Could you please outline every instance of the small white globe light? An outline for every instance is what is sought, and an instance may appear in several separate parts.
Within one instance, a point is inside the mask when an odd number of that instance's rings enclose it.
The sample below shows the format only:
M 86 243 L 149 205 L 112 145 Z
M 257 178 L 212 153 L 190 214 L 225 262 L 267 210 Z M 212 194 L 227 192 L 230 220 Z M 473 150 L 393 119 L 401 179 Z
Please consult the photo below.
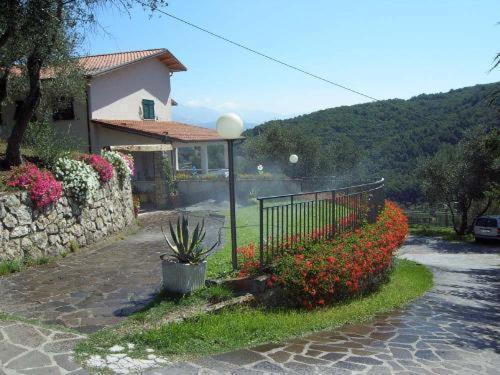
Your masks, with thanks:
M 243 131 L 243 122 L 241 118 L 237 115 L 233 113 L 228 113 L 223 115 L 217 120 L 216 127 L 218 133 L 222 138 L 227 139 L 235 139 L 240 138 Z
M 294 164 L 298 162 L 298 156 L 296 154 L 292 154 L 291 156 L 290 154 L 289 161 L 290 163 Z

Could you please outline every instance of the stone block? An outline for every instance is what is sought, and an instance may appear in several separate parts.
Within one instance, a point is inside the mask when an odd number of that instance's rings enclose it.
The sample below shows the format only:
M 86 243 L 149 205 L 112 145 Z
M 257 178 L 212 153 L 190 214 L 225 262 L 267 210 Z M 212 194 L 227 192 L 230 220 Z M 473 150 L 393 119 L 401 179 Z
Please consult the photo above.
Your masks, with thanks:
M 10 238 L 17 238 L 22 237 L 28 234 L 30 230 L 28 226 L 16 226 L 10 233 Z
M 37 247 L 42 249 L 46 247 L 48 242 L 48 235 L 44 232 L 38 232 L 31 235 L 30 238 L 33 244 Z
M 17 218 L 12 215 L 13 214 L 7 213 L 3 220 L 3 224 L 8 228 L 15 228 L 18 223 Z
M 59 233 L 59 228 L 57 224 L 54 223 L 50 223 L 46 228 L 46 230 L 47 234 L 52 235 L 50 234 L 55 234 Z

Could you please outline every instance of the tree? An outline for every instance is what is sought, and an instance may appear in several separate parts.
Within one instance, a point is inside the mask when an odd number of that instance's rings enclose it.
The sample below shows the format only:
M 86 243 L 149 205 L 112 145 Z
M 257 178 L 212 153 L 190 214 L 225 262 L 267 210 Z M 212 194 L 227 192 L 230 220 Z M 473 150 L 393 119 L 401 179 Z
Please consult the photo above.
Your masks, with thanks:
M 471 232 L 474 221 L 488 210 L 492 204 L 498 203 L 499 198 L 498 191 L 500 184 L 500 132 L 497 128 L 488 132 L 480 128 L 469 132 L 464 139 L 454 146 L 448 145 L 442 147 L 435 155 L 422 160 L 419 167 L 418 175 L 421 180 L 423 190 L 431 203 L 438 203 L 446 205 L 451 214 L 456 233 L 462 235 Z
M 338 175 L 344 173 L 358 162 L 358 155 L 355 151 L 355 144 L 346 138 L 341 138 L 330 144 L 323 145 L 320 138 L 307 133 L 301 129 L 280 126 L 276 124 L 266 128 L 258 135 L 247 139 L 243 145 L 242 150 L 243 156 L 253 167 L 258 164 L 263 164 L 267 170 L 293 176 L 310 177 L 315 176 Z M 289 161 L 290 154 L 297 154 L 299 159 L 296 165 L 292 165 Z
M 139 0 L 1 0 L 0 5 L 0 112 L 8 97 L 10 82 L 15 79 L 21 82 L 15 88 L 21 88 L 21 99 L 8 141 L 4 165 L 8 167 L 22 163 L 20 148 L 27 128 L 40 104 L 43 88 L 42 75 L 49 81 L 64 78 L 83 81 L 83 74 L 75 75 L 74 71 L 79 69 L 73 56 L 78 44 L 83 38 L 82 30 L 96 24 L 94 14 L 97 7 L 116 6 L 122 9 L 128 9 L 136 2 L 152 10 L 166 3 L 162 0 L 147 0 L 143 2 Z

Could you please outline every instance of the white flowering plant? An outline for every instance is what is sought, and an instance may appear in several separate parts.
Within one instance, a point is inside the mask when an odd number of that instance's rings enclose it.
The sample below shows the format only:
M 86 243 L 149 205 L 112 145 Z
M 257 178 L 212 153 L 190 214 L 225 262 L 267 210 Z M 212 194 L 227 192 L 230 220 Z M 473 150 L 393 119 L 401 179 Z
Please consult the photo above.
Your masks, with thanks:
M 82 204 L 86 203 L 95 193 L 100 186 L 98 173 L 91 166 L 84 162 L 79 160 L 75 160 L 64 157 L 57 160 L 54 167 L 54 173 L 57 179 L 63 182 L 63 189 L 79 203 Z
M 100 155 L 107 160 L 112 164 L 117 174 L 120 181 L 124 181 L 128 177 L 134 174 L 134 166 L 133 159 L 131 155 L 126 155 L 116 151 L 103 150 Z

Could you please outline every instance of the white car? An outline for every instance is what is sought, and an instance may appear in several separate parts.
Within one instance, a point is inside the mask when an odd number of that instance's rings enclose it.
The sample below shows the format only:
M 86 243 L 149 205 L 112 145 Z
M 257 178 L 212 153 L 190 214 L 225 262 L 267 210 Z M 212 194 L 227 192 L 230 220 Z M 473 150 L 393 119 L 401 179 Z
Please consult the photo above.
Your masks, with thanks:
M 487 239 L 492 240 L 500 240 L 500 216 L 480 216 L 476 221 L 474 228 L 474 234 L 476 241 L 487 240 Z

